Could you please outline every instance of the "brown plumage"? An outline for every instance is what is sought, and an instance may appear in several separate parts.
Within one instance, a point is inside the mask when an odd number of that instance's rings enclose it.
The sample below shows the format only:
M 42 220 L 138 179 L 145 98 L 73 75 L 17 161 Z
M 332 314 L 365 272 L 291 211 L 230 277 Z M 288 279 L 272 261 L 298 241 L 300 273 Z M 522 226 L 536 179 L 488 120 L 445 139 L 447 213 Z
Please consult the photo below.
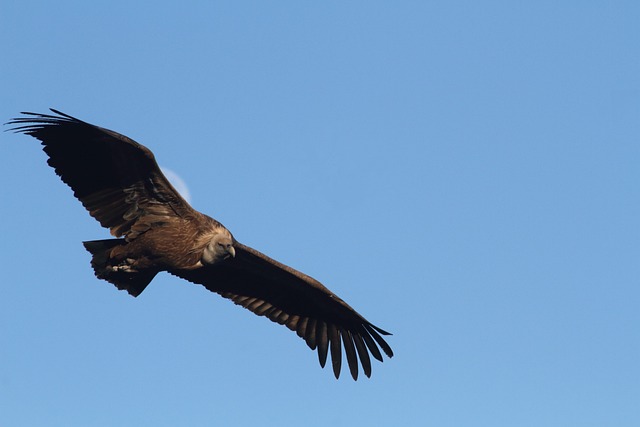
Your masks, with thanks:
M 393 356 L 392 350 L 381 336 L 390 334 L 371 324 L 347 304 L 316 280 L 238 242 L 224 226 L 217 221 L 193 209 L 177 192 L 162 173 L 149 149 L 120 134 L 79 120 L 52 109 L 57 115 L 22 113 L 28 116 L 14 119 L 7 124 L 17 125 L 13 130 L 30 135 L 41 141 L 50 165 L 94 218 L 117 239 L 84 242 L 84 246 L 92 255 L 91 263 L 96 276 L 137 297 L 158 272 L 165 271 L 197 284 L 296 332 L 312 350 L 317 349 L 320 363 L 323 368 L 330 352 L 335 377 L 339 378 L 343 348 L 352 377 L 358 379 L 358 358 L 366 376 L 371 374 L 370 354 L 379 361 L 383 360 L 379 347 L 389 357 Z

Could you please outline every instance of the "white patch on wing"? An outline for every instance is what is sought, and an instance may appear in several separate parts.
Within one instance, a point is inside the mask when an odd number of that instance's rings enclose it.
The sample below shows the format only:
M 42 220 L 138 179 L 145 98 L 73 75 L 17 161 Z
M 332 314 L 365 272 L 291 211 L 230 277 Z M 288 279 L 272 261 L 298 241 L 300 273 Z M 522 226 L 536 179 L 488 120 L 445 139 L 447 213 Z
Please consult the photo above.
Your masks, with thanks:
M 160 167 L 162 172 L 170 182 L 171 184 L 180 194 L 188 203 L 191 203 L 191 198 L 189 190 L 184 180 L 177 174 L 173 171 L 164 167 Z

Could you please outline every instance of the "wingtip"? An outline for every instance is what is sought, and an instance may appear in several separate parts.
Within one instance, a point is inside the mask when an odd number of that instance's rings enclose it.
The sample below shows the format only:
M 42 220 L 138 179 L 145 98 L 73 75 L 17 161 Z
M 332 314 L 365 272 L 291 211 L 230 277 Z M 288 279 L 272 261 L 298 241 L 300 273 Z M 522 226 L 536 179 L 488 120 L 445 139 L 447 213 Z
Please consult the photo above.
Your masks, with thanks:
M 386 336 L 392 336 L 393 334 L 378 327 L 372 324 L 368 325 L 370 326 L 374 329 L 379 333 Z
M 79 120 L 75 118 L 62 112 L 58 110 L 53 108 L 49 108 L 50 111 L 60 116 L 62 116 L 70 119 Z

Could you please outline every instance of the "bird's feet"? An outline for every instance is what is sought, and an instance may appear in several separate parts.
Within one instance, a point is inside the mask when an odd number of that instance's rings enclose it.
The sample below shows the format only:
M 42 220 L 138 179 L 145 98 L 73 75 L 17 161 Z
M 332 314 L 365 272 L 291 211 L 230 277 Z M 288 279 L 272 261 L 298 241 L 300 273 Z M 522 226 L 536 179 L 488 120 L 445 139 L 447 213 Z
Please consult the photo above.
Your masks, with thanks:
M 108 266 L 107 269 L 113 272 L 134 273 L 138 273 L 138 270 L 133 267 L 134 263 L 135 265 L 136 260 L 132 258 L 127 258 L 119 264 L 117 265 L 112 266 Z

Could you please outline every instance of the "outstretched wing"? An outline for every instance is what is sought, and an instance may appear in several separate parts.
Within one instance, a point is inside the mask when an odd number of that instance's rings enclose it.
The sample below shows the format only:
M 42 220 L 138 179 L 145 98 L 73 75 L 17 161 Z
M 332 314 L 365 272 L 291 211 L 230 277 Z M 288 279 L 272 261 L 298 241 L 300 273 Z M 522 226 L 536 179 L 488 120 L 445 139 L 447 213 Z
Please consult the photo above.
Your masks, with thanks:
M 358 375 L 358 357 L 367 378 L 371 373 L 370 355 L 382 362 L 379 346 L 389 358 L 394 353 L 381 336 L 390 334 L 371 324 L 347 304 L 316 280 L 272 259 L 250 247 L 234 242 L 236 256 L 221 263 L 194 270 L 178 270 L 169 272 L 189 281 L 202 285 L 259 315 L 286 326 L 303 338 L 312 350 L 317 349 L 321 366 L 325 367 L 328 351 L 331 355 L 334 374 L 339 378 L 343 347 L 351 374 L 355 380 Z
M 142 145 L 123 135 L 82 121 L 52 109 L 56 115 L 29 113 L 21 113 L 29 116 L 14 119 L 7 124 L 19 125 L 12 130 L 33 136 L 41 141 L 45 152 L 49 157 L 48 163 L 71 189 L 92 216 L 96 219 L 116 237 L 124 236 L 130 241 L 156 223 L 161 223 L 169 217 L 191 215 L 196 213 L 170 184 L 159 168 L 151 151 Z

